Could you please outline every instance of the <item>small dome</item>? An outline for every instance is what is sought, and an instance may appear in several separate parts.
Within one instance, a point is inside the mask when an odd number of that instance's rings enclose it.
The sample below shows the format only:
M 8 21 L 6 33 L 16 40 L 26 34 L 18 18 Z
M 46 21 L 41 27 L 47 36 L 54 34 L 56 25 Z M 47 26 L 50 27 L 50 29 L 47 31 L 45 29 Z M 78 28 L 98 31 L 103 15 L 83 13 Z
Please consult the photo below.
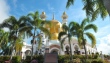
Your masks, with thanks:
M 66 13 L 67 12 L 63 12 L 62 18 L 65 19 L 69 18 L 68 17 Z
M 45 15 L 45 12 L 43 10 L 42 14 Z
M 41 19 L 45 20 L 46 19 L 46 15 L 45 12 L 42 12 L 42 14 L 40 16 Z
M 66 12 L 63 12 L 63 15 L 66 15 Z

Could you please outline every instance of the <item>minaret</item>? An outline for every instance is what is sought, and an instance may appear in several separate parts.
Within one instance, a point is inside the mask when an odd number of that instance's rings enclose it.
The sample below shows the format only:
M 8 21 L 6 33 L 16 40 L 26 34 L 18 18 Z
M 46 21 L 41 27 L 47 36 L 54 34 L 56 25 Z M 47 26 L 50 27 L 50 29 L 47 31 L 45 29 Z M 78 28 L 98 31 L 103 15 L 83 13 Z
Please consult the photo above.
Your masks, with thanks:
M 63 15 L 61 16 L 62 18 L 62 24 L 67 24 L 67 19 L 68 17 L 66 13 L 67 12 L 63 12 Z
M 42 12 L 42 14 L 40 16 L 41 19 L 44 20 L 46 19 L 46 15 L 45 12 Z
M 40 51 L 39 49 L 39 53 L 40 53 L 44 54 L 45 50 L 45 45 L 44 44 L 46 41 L 45 35 L 41 30 L 41 33 L 40 33 L 42 37 L 42 47 Z M 40 17 L 42 20 L 46 20 L 46 16 L 45 12 L 41 12 L 43 13 L 40 15 Z

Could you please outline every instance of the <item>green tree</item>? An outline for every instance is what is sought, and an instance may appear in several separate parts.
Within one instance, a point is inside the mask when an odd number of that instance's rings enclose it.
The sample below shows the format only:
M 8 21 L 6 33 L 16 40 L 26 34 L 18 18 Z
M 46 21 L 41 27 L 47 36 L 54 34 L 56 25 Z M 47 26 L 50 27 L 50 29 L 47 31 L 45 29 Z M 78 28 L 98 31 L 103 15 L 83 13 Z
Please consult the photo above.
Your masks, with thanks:
M 87 17 L 91 18 L 92 21 L 94 21 L 97 17 L 100 14 L 103 19 L 108 15 L 108 13 L 110 14 L 110 9 L 109 6 L 110 6 L 109 2 L 110 3 L 110 0 L 82 0 L 83 3 L 84 3 L 83 10 L 85 10 Z M 74 0 L 68 0 L 66 6 L 68 8 L 70 5 L 74 4 Z M 107 11 L 109 11 L 107 12 Z M 92 17 L 92 18 L 91 17 Z
M 96 33 L 97 31 L 97 26 L 95 24 L 89 23 L 90 20 L 86 18 L 80 23 L 82 24 L 76 23 L 78 22 L 74 23 L 74 24 L 76 28 L 75 27 L 76 33 L 76 35 L 78 39 L 78 43 L 80 47 L 84 47 L 86 59 L 87 57 L 86 44 L 87 41 L 85 40 L 87 40 L 85 36 L 86 36 L 91 40 L 91 44 L 93 48 L 96 44 L 96 41 L 95 36 L 91 33 L 87 31 L 91 29 L 93 29 Z
M 29 24 L 33 27 L 30 27 L 30 31 L 28 33 L 31 37 L 32 35 L 31 45 L 32 43 L 32 49 L 31 58 L 33 55 L 33 46 L 36 41 L 36 37 L 37 38 L 39 42 L 38 43 L 39 47 L 40 47 L 42 43 L 41 40 L 40 36 L 41 38 L 40 31 L 42 31 L 43 32 L 50 37 L 50 33 L 49 33 L 48 29 L 46 29 L 43 25 L 47 23 L 49 24 L 49 21 L 44 20 L 46 21 L 40 19 L 39 16 L 39 12 L 37 11 L 34 13 L 30 13 L 27 15 L 31 20 L 30 19 Z M 32 29 L 34 32 L 32 34 Z
M 17 55 L 20 55 L 22 49 L 23 43 L 23 38 L 21 37 L 19 37 L 16 42 L 15 45 L 15 50 Z
M 5 55 L 9 53 L 7 51 L 8 47 L 8 39 L 9 33 L 4 31 L 5 30 L 0 29 L 0 48 L 1 50 L 0 54 Z
M 21 37 L 25 31 L 26 31 L 28 27 L 26 23 L 26 21 L 24 21 L 24 16 L 21 17 L 17 20 L 14 16 L 10 16 L 10 17 L 4 20 L 4 21 L 0 26 L 2 28 L 7 27 L 5 28 L 9 28 L 10 32 L 9 30 L 9 39 L 8 37 L 10 44 L 11 47 L 12 45 L 12 52 L 10 60 L 12 59 L 12 55 L 14 50 L 15 50 L 15 45 L 17 41 L 18 37 Z
M 74 30 L 76 29 L 73 29 L 73 22 L 70 22 L 68 26 L 65 24 L 63 24 L 62 29 L 63 31 L 59 33 L 59 34 L 58 38 L 61 43 L 61 47 L 63 50 L 63 44 L 66 38 L 67 39 L 68 39 L 69 44 L 70 48 L 69 46 L 70 50 L 70 61 L 72 61 L 72 53 L 71 44 L 71 40 L 72 36 L 76 35 L 75 34 Z M 62 39 L 62 37 L 63 37 L 63 38 Z

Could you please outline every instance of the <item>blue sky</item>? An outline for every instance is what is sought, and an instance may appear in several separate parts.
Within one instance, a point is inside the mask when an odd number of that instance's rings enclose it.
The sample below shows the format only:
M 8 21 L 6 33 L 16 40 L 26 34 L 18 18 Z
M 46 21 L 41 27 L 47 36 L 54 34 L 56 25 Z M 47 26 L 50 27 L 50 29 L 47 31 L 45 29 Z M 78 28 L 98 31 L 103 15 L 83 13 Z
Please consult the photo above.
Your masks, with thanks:
M 67 0 L 0 0 L 0 23 L 2 23 L 4 19 L 5 19 L 12 15 L 18 18 L 23 15 L 26 15 L 31 12 L 39 11 L 40 15 L 42 11 L 46 11 L 45 12 L 47 16 L 47 20 L 51 20 L 52 18 L 53 12 L 55 16 L 55 19 L 61 22 L 62 21 L 61 17 L 63 12 L 65 11 L 67 13 L 68 17 L 68 22 L 72 21 L 76 21 L 80 23 L 86 16 L 85 12 L 82 10 L 83 4 L 81 0 L 75 0 L 75 1 L 74 5 L 70 6 L 67 10 L 66 8 L 66 4 Z M 89 32 L 93 32 L 96 37 L 97 43 L 97 47 L 98 51 L 102 51 L 105 55 L 106 54 L 110 53 L 109 50 L 110 52 L 110 20 L 109 16 L 103 20 L 102 20 L 99 15 L 98 18 L 95 20 L 94 24 L 96 24 L 98 28 L 98 32 L 96 33 L 95 33 L 92 31 Z

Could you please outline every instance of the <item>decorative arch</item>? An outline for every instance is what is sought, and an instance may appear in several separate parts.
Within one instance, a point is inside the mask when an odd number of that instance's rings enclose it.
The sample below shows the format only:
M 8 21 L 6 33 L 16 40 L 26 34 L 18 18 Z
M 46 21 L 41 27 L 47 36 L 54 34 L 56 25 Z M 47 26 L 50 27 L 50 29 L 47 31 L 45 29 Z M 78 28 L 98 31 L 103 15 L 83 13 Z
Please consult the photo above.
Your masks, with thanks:
M 54 48 L 50 48 L 49 52 L 52 53 L 58 53 L 59 54 L 60 53 L 60 49 L 56 47 L 52 47 Z
M 74 47 L 75 51 L 79 50 L 79 48 L 76 44 Z
M 60 50 L 60 46 L 58 45 L 52 45 L 51 44 L 50 49 L 54 47 L 59 48 Z
M 25 53 L 25 55 L 31 55 L 31 50 L 26 50 Z
M 74 48 L 75 52 L 74 50 L 74 54 L 78 54 L 79 56 L 80 53 L 78 45 L 75 45 Z
M 70 54 L 70 48 L 67 44 L 65 47 L 65 50 L 66 48 L 65 54 Z

